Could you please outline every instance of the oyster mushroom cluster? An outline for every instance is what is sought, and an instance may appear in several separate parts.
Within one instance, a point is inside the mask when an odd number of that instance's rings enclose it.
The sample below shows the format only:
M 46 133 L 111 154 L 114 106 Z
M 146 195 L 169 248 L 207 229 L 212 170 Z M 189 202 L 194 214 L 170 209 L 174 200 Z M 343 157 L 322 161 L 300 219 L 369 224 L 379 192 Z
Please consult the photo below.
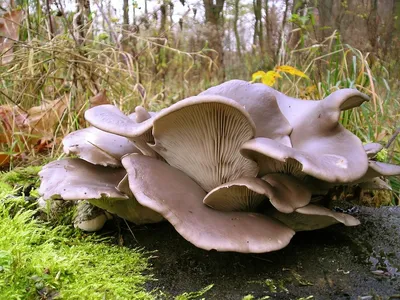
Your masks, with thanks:
M 169 221 L 182 236 L 197 247 L 209 250 L 257 253 L 273 251 L 286 247 L 296 231 L 318 229 L 337 223 L 352 226 L 360 224 L 353 216 L 329 210 L 316 202 L 313 196 L 326 194 L 333 186 L 362 184 L 377 188 L 386 188 L 380 177 L 400 174 L 400 167 L 371 160 L 381 148 L 379 144 L 363 145 L 361 141 L 338 122 L 341 111 L 356 107 L 368 100 L 367 96 L 353 89 L 338 90 L 321 101 L 303 100 L 292 98 L 262 84 L 252 84 L 238 80 L 232 80 L 211 88 L 196 96 L 185 99 L 157 113 L 147 112 L 143 107 L 137 107 L 134 113 L 127 116 L 113 105 L 102 105 L 86 110 L 85 118 L 93 127 L 79 130 L 66 136 L 63 141 L 65 154 L 75 154 L 79 158 L 68 158 L 48 163 L 40 173 L 41 181 L 40 194 L 46 199 L 83 200 L 137 224 Z

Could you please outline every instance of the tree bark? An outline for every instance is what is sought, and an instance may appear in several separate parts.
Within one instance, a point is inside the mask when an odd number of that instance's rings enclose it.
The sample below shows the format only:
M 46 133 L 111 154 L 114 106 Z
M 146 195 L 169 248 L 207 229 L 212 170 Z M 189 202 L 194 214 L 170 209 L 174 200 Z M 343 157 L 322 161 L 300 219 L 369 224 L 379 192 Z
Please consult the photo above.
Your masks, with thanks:
M 216 63 L 219 70 L 217 73 L 217 77 L 224 78 L 223 63 L 223 56 L 222 33 L 220 30 L 221 21 L 221 17 L 225 0 L 212 0 L 203 0 L 205 11 L 206 22 L 208 39 L 211 47 L 210 48 L 214 49 L 218 54 L 217 58 L 216 56 L 211 54 L 210 56 Z
M 235 0 L 234 5 L 235 3 L 234 12 L 234 22 L 233 24 L 235 37 L 236 43 L 236 50 L 239 57 L 240 59 L 242 55 L 241 52 L 241 45 L 240 38 L 238 30 L 238 26 L 239 10 L 239 1 L 241 0 Z

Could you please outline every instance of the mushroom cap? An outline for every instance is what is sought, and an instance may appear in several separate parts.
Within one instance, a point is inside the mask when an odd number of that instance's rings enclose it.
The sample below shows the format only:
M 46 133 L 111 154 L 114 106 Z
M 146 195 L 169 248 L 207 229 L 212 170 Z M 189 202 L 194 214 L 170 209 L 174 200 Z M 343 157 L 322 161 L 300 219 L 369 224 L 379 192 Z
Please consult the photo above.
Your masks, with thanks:
M 385 181 L 378 177 L 377 177 L 370 179 L 371 180 L 361 182 L 358 184 L 360 188 L 361 188 L 364 190 L 392 190 L 392 187 Z
M 308 115 L 313 117 L 312 119 L 318 118 L 322 119 L 322 123 L 327 119 L 334 123 L 339 119 L 340 111 L 347 110 L 359 106 L 364 102 L 369 100 L 368 96 L 354 89 L 341 89 L 334 92 L 324 99 L 322 100 L 307 100 L 292 98 L 271 88 L 270 89 L 274 92 L 280 109 L 293 128 L 297 127 L 307 121 Z M 310 123 L 311 119 L 307 122 Z
M 112 105 L 102 105 L 91 108 L 85 112 L 85 119 L 93 126 L 101 130 L 126 137 L 133 141 L 138 149 L 145 155 L 152 156 L 156 156 L 155 152 L 146 144 L 153 142 L 151 131 L 153 124 L 153 118 L 145 119 L 149 116 L 140 107 L 135 114 L 135 120 L 127 116 L 116 107 Z M 139 123 L 136 121 L 143 121 Z
M 360 224 L 360 221 L 354 217 L 350 215 L 333 211 L 321 206 L 313 204 L 307 204 L 309 205 L 296 209 L 296 211 L 290 214 L 286 214 L 276 211 L 271 212 L 270 215 L 277 219 L 291 228 L 296 231 L 304 231 L 321 229 L 337 223 L 342 223 L 347 226 L 355 226 Z
M 357 137 L 347 130 L 338 122 L 341 110 L 350 109 L 368 100 L 367 96 L 353 89 L 345 89 L 337 91 L 320 101 L 301 100 L 292 98 L 269 88 L 270 92 L 275 94 L 280 109 L 293 128 L 290 138 L 294 151 L 290 151 L 276 143 L 252 143 L 264 149 L 261 153 L 270 158 L 278 156 L 282 159 L 294 158 L 298 162 L 303 165 L 303 172 L 316 177 L 331 182 L 349 182 L 359 179 L 368 169 L 368 159 L 361 142 Z M 320 168 L 309 173 L 306 168 L 311 165 L 311 160 L 307 165 L 304 161 L 310 159 L 319 161 L 312 166 Z M 259 160 L 259 164 L 269 165 L 273 162 L 264 163 Z M 251 147 L 252 142 L 248 142 L 247 146 Z M 278 155 L 279 151 L 285 151 Z M 301 166 L 297 165 L 296 170 Z
M 207 95 L 217 95 L 229 98 L 237 102 L 245 108 L 245 109 L 250 115 L 256 126 L 256 137 L 266 137 L 277 141 L 288 146 L 291 146 L 291 144 L 289 136 L 292 130 L 292 128 L 287 120 L 282 114 L 277 102 L 274 90 L 267 86 L 259 83 L 253 84 L 240 80 L 231 80 L 209 89 L 199 94 L 200 96 Z
M 272 204 L 278 211 L 285 213 L 289 213 L 294 211 L 294 210 L 309 204 L 312 195 L 310 190 L 304 185 L 302 181 L 292 176 L 284 174 L 274 173 L 276 174 L 269 174 L 262 177 L 262 179 L 268 183 L 272 188 L 273 194 L 269 197 Z
M 131 141 L 124 137 L 106 132 L 93 127 L 90 127 L 75 131 L 69 134 L 63 139 L 64 151 L 67 154 L 75 154 L 80 158 L 93 164 L 107 166 L 122 166 L 120 161 L 122 156 L 129 153 L 138 153 L 140 152 Z
M 202 202 L 206 192 L 185 174 L 163 162 L 150 157 L 132 154 L 124 157 L 122 162 L 128 173 L 130 189 L 140 204 L 160 213 L 167 219 L 184 238 L 198 247 L 207 250 L 214 249 L 218 251 L 233 251 L 247 253 L 258 253 L 272 251 L 284 248 L 288 243 L 295 232 L 280 223 L 272 220 L 265 216 L 253 213 L 237 212 L 220 212 L 207 207 Z
M 240 152 L 245 156 L 257 162 L 260 169 L 259 176 L 263 176 L 271 173 L 289 173 L 299 178 L 303 179 L 307 174 L 329 182 L 351 182 L 358 179 L 366 173 L 369 164 L 364 164 L 364 155 L 367 160 L 364 150 L 360 156 L 357 150 L 354 154 L 346 145 L 340 149 L 332 147 L 334 143 L 330 142 L 331 148 L 325 146 L 326 139 L 322 139 L 315 149 L 309 149 L 309 151 L 304 151 L 288 147 L 273 140 L 264 138 L 255 138 L 243 144 Z M 339 139 L 336 146 L 341 146 L 346 142 Z
M 300 181 L 293 177 L 283 174 L 271 174 L 265 176 L 261 179 L 257 178 L 241 178 L 224 184 L 214 189 L 207 194 L 203 201 L 207 205 L 215 209 L 222 211 L 254 211 L 260 203 L 268 199 L 277 210 L 287 213 L 293 212 L 297 208 L 307 205 L 310 201 L 311 197 L 311 193 Z
M 97 207 L 92 205 L 88 201 L 83 201 L 78 204 L 77 209 L 77 214 L 74 220 L 74 227 L 80 229 L 84 231 L 91 232 L 97 231 L 102 229 L 107 220 L 111 219 L 113 217 L 103 210 Z
M 122 179 L 126 174 L 125 170 L 121 168 L 108 168 L 101 166 L 91 164 L 83 160 L 75 158 L 70 158 L 52 162 L 44 166 L 39 173 L 41 180 L 41 184 L 39 189 L 39 193 L 45 200 L 50 199 L 77 200 L 82 200 L 101 199 L 108 198 L 113 201 L 118 200 L 125 200 L 129 197 L 117 190 L 117 186 Z
M 364 149 L 367 154 L 368 158 L 372 158 L 378 154 L 383 148 L 383 146 L 381 144 L 377 143 L 368 143 L 363 145 Z
M 261 179 L 253 177 L 243 177 L 221 185 L 215 188 L 208 193 L 203 200 L 204 204 L 214 209 L 221 211 L 254 211 L 263 201 L 267 200 L 266 194 L 269 194 L 271 186 Z
M 238 104 L 232 100 L 218 96 L 194 96 L 181 101 L 160 112 L 154 119 L 153 128 L 153 133 L 155 144 L 150 146 L 172 166 L 181 170 L 194 180 L 207 192 L 222 184 L 241 177 L 255 177 L 258 171 L 257 163 L 243 157 L 239 152 L 241 145 L 253 137 L 255 132 L 255 127 L 248 113 Z

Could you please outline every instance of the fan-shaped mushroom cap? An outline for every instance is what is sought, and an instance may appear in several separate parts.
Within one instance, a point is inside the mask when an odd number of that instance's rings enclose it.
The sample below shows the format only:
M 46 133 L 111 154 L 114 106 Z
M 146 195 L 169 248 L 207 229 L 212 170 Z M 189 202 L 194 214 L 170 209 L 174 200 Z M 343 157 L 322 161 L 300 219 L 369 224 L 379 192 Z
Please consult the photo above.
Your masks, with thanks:
M 241 145 L 253 137 L 255 132 L 254 124 L 246 111 L 238 104 L 232 100 L 218 96 L 194 96 L 181 101 L 162 111 L 154 118 L 153 133 L 155 144 L 150 146 L 172 166 L 181 170 L 198 183 L 204 190 L 209 191 L 222 184 L 241 177 L 255 177 L 258 170 L 256 163 L 243 157 L 239 152 Z
M 108 198 L 111 200 L 121 200 L 128 199 L 128 196 L 118 191 L 116 187 L 126 174 L 125 170 L 121 168 L 115 169 L 91 164 L 83 160 L 75 158 L 70 158 L 52 162 L 44 166 L 39 175 L 41 178 L 41 184 L 39 189 L 39 193 L 45 200 L 50 199 L 79 200 L 101 199 Z
M 368 158 L 372 158 L 377 154 L 383 149 L 383 146 L 381 144 L 377 143 L 368 143 L 363 145 L 364 149 L 367 154 Z
M 199 94 L 200 96 L 205 95 L 217 95 L 229 98 L 241 104 L 250 115 L 256 126 L 256 137 L 264 137 L 272 139 L 291 147 L 291 144 L 289 136 L 292 130 L 292 128 L 289 123 L 280 111 L 275 95 L 275 91 L 263 84 L 253 84 L 240 80 L 232 80 L 213 87 Z
M 350 109 L 359 106 L 364 102 L 369 100 L 368 96 L 354 89 L 341 89 L 334 92 L 324 99 L 322 100 L 305 100 L 293 98 L 285 95 L 271 88 L 268 88 L 274 91 L 280 109 L 290 124 L 294 129 L 299 126 L 302 128 L 315 121 L 315 119 L 320 119 L 320 124 L 329 127 L 333 124 L 337 123 L 340 115 L 340 111 Z M 317 125 L 315 124 L 310 126 L 309 130 L 313 130 Z M 297 133 L 301 134 L 301 130 L 299 128 Z
M 136 146 L 144 155 L 155 156 L 154 151 L 146 144 L 153 142 L 151 131 L 153 124 L 153 118 L 146 119 L 147 115 L 139 108 L 139 115 L 135 115 L 136 120 L 145 120 L 142 122 L 138 123 L 127 116 L 116 107 L 112 105 L 100 105 L 90 109 L 85 112 L 85 118 L 90 124 L 99 129 L 107 132 L 123 136 L 128 138 L 134 142 Z
M 363 149 L 361 154 L 355 149 L 354 151 L 346 145 L 347 139 L 341 135 L 336 138 L 332 137 L 327 139 L 321 138 L 320 143 L 315 145 L 315 148 L 304 151 L 288 147 L 273 140 L 262 138 L 256 138 L 243 144 L 241 152 L 244 156 L 256 161 L 259 165 L 260 170 L 258 175 L 262 176 L 272 173 L 289 173 L 299 178 L 304 178 L 307 174 L 329 182 L 351 182 L 360 178 L 366 172 L 368 167 L 366 154 Z M 329 147 L 323 143 L 329 143 Z M 336 139 L 336 144 L 332 143 Z M 350 146 L 353 143 L 349 142 Z
M 129 153 L 138 153 L 140 152 L 131 141 L 124 137 L 106 132 L 93 127 L 89 127 L 84 129 L 78 130 L 69 134 L 63 139 L 64 151 L 67 154 L 75 154 L 80 158 L 93 164 L 107 166 L 122 166 L 120 161 L 122 156 Z
M 126 176 L 126 172 L 123 168 L 117 169 L 107 168 L 100 166 L 93 165 L 82 160 L 73 158 L 52 162 L 44 167 L 39 174 L 42 180 L 39 192 L 46 199 L 83 200 L 87 200 L 94 205 L 129 221 L 139 224 L 160 222 L 163 219 L 161 215 L 147 208 L 140 205 L 133 196 L 129 188 Z
M 300 181 L 293 177 L 283 174 L 270 174 L 261 179 L 257 178 L 242 178 L 229 182 L 218 187 L 209 192 L 203 200 L 204 204 L 221 211 L 254 211 L 260 203 L 269 199 L 273 206 L 280 211 L 287 213 L 293 212 L 297 208 L 307 205 L 310 201 L 311 197 L 311 193 Z
M 289 214 L 285 214 L 277 211 L 273 211 L 271 215 L 272 216 L 285 224 L 289 227 L 296 231 L 303 231 L 314 230 L 324 228 L 337 223 L 342 223 L 347 226 L 355 226 L 360 224 L 360 221 L 353 216 L 342 213 L 332 211 L 324 207 L 318 205 L 312 204 L 308 204 L 308 205 L 297 209 L 294 213 Z
M 168 220 L 183 237 L 196 246 L 207 250 L 228 251 L 260 253 L 277 250 L 286 246 L 294 234 L 292 230 L 279 223 L 259 214 L 239 212 L 220 212 L 207 207 L 202 203 L 205 193 L 195 182 L 182 172 L 154 158 L 138 155 L 128 155 L 123 158 L 122 162 L 128 173 L 130 189 L 140 204 L 160 213 Z
M 358 184 L 360 188 L 361 188 L 364 190 L 392 190 L 391 186 L 385 181 L 378 177 L 377 177 L 370 179 L 371 180 L 361 182 Z

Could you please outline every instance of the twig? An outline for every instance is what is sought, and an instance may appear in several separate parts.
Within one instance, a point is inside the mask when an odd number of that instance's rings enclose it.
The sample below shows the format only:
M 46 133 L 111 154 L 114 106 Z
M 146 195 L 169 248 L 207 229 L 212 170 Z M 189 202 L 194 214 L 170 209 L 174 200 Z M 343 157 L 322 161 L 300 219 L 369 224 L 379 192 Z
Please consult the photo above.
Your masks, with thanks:
M 395 140 L 400 133 L 400 127 L 396 129 L 396 130 L 387 143 L 385 147 L 387 150 Z
M 136 243 L 140 244 L 139 243 L 130 227 L 126 220 L 124 218 L 124 221 L 133 237 L 136 242 Z

